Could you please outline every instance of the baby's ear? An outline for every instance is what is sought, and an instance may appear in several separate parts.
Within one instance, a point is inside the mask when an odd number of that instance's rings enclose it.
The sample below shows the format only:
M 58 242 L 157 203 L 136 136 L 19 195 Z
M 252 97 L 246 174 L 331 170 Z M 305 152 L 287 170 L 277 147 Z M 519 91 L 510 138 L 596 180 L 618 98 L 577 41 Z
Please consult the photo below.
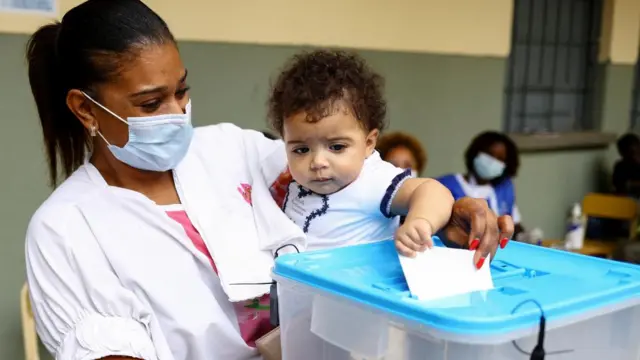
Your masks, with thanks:
M 367 151 L 372 152 L 375 148 L 376 147 L 378 138 L 380 133 L 378 129 L 373 129 L 367 134 L 366 143 Z

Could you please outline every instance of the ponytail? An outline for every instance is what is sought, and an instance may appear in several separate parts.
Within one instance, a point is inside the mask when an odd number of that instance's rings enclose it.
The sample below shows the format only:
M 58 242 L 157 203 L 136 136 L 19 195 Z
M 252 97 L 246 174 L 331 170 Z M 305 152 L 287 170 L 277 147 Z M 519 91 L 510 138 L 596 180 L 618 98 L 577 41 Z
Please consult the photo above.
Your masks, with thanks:
M 69 90 L 64 74 L 64 69 L 57 53 L 57 43 L 62 24 L 58 22 L 41 27 L 32 35 L 27 45 L 28 77 L 37 108 L 43 133 L 45 149 L 48 162 L 50 186 L 55 187 L 58 182 L 60 167 L 65 178 L 83 164 L 89 139 L 84 127 L 66 105 L 66 97 Z

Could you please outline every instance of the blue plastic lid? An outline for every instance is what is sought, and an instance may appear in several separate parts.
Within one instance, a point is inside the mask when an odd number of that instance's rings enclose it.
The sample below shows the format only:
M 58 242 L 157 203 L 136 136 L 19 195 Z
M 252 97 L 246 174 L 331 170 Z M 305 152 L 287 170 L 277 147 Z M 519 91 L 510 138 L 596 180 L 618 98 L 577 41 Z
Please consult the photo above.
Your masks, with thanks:
M 635 299 L 640 296 L 640 266 L 576 254 L 570 252 L 520 243 L 513 241 L 504 249 L 498 251 L 491 267 L 495 288 L 486 292 L 480 292 L 431 301 L 419 301 L 410 295 L 393 242 L 386 241 L 376 243 L 297 254 L 281 255 L 276 261 L 274 274 L 356 302 L 363 303 L 396 316 L 447 332 L 461 334 L 494 335 L 537 326 L 541 311 L 535 306 L 522 306 L 513 314 L 515 308 L 527 300 L 535 300 L 543 307 L 547 320 L 551 321 Z M 449 307 L 445 304 L 466 304 Z

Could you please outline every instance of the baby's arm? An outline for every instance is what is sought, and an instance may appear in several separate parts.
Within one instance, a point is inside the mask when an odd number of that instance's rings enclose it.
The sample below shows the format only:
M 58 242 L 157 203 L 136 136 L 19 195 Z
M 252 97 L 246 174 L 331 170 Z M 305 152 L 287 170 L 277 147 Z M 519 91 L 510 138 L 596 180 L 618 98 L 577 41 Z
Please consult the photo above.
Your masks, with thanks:
M 391 213 L 398 215 L 407 215 L 404 224 L 397 230 L 395 238 L 397 248 L 400 253 L 407 256 L 415 256 L 415 251 L 422 251 L 427 247 L 432 246 L 431 236 L 447 224 L 451 215 L 454 199 L 450 191 L 437 180 L 431 179 L 418 178 L 416 179 L 407 179 L 398 190 L 391 204 Z

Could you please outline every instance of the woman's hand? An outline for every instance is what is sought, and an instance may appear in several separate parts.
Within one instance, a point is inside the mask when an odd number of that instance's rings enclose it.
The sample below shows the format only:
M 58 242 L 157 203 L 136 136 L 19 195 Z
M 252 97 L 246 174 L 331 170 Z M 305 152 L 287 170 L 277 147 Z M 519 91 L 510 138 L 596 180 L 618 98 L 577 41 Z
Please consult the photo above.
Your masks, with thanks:
M 493 260 L 498 247 L 504 248 L 512 237 L 514 232 L 514 224 L 512 218 L 507 215 L 499 217 L 489 208 L 485 200 L 466 197 L 458 200 L 454 203 L 451 217 L 449 222 L 443 230 L 446 240 L 453 242 L 460 246 L 473 250 L 477 249 L 474 259 L 477 268 L 481 268 L 485 260 L 489 254 Z

